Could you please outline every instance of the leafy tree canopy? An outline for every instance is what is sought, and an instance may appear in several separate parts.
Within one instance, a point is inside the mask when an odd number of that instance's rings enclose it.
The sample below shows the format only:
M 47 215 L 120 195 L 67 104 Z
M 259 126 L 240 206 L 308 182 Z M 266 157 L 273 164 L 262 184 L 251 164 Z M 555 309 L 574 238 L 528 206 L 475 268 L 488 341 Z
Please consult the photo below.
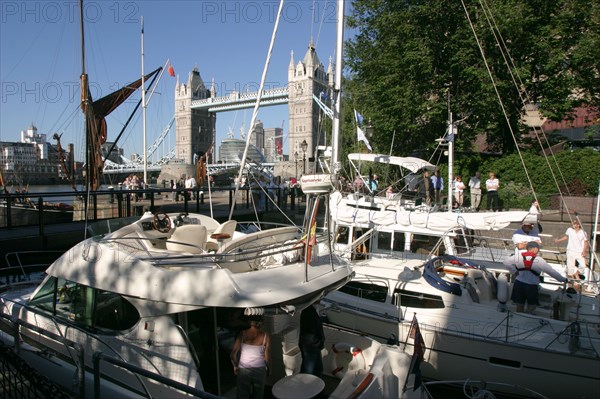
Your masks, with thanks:
M 407 155 L 416 149 L 431 148 L 435 140 L 445 133 L 450 108 L 454 113 L 454 120 L 460 120 L 461 144 L 467 151 L 479 134 L 487 137 L 488 148 L 507 154 L 515 151 L 522 134 L 530 130 L 520 122 L 524 104 L 536 103 L 545 117 L 558 121 L 583 104 L 596 109 L 600 105 L 598 61 L 600 57 L 600 3 L 587 0 L 489 0 L 485 2 L 434 0 L 353 0 L 353 11 L 347 22 L 356 35 L 347 43 L 346 56 L 348 79 L 345 112 L 347 123 L 352 119 L 347 112 L 356 107 L 376 127 L 371 142 L 377 152 Z M 345 144 L 356 142 L 355 129 L 346 127 Z

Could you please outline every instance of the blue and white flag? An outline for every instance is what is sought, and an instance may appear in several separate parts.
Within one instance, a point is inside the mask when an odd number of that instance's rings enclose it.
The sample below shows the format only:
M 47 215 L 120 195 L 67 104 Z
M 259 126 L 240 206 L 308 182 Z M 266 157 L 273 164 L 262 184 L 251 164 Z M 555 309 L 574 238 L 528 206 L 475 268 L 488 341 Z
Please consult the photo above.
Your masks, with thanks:
M 358 111 L 354 110 L 355 115 L 355 119 L 358 126 L 362 126 L 363 122 L 363 117 Z
M 363 141 L 366 146 L 369 150 L 370 151 L 372 151 L 372 148 L 364 132 L 361 128 L 364 119 L 362 115 L 354 109 L 356 123 L 357 133 L 357 137 L 358 141 Z

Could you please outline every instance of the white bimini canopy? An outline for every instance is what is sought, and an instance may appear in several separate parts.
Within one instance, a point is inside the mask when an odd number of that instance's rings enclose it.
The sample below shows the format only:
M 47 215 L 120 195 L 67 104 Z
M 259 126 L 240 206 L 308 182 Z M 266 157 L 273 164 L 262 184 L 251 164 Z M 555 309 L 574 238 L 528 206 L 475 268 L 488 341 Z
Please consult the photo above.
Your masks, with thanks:
M 363 153 L 352 153 L 347 155 L 350 161 L 365 162 L 372 162 L 376 163 L 396 165 L 408 170 L 413 173 L 415 173 L 422 169 L 435 170 L 436 166 L 423 159 L 412 157 L 400 157 L 381 154 Z

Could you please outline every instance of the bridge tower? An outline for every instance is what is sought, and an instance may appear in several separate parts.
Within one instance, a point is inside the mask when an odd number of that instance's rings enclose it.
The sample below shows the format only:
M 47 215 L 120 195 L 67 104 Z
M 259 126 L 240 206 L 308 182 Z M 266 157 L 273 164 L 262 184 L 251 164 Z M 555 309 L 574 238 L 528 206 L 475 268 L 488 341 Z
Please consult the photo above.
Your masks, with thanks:
M 290 160 L 297 161 L 302 161 L 304 156 L 308 159 L 314 156 L 314 151 L 317 145 L 323 145 L 325 141 L 324 132 L 319 136 L 319 108 L 313 99 L 313 94 L 318 97 L 323 93 L 328 93 L 328 86 L 333 84 L 333 76 L 331 62 L 327 71 L 319 60 L 312 40 L 303 59 L 295 63 L 293 50 L 288 68 L 288 97 L 289 119 L 289 150 Z M 308 144 L 305 155 L 300 145 L 305 139 Z
M 176 135 L 175 158 L 186 164 L 195 165 L 197 159 L 208 151 L 211 145 L 216 139 L 216 114 L 208 111 L 207 109 L 191 109 L 191 100 L 204 99 L 214 96 L 213 90 L 207 90 L 196 66 L 189 75 L 187 83 L 180 83 L 178 78 L 175 90 L 175 109 Z M 213 163 L 213 155 L 208 156 L 208 163 Z

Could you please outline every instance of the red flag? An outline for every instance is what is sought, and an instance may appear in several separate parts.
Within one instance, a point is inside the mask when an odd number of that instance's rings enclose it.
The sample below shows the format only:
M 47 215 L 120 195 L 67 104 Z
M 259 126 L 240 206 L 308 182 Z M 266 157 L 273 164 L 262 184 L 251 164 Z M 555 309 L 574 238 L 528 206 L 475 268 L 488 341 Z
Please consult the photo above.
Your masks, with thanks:
M 407 387 L 408 378 L 410 374 L 414 374 L 413 390 L 415 390 L 420 386 L 422 381 L 420 367 L 421 362 L 424 360 L 425 344 L 422 334 L 421 334 L 417 319 L 415 314 L 412 321 L 408 336 L 414 340 L 414 348 L 410 366 L 409 370 L 409 374 L 406 379 L 403 391 L 406 391 Z
M 175 77 L 175 74 L 174 69 L 171 64 L 169 64 L 168 71 L 168 72 L 171 77 Z
M 418 322 L 415 315 L 411 324 L 410 332 L 409 333 L 409 337 L 414 339 L 414 349 L 413 356 L 416 356 L 422 362 L 424 358 L 425 347 L 425 343 L 419 327 Z

